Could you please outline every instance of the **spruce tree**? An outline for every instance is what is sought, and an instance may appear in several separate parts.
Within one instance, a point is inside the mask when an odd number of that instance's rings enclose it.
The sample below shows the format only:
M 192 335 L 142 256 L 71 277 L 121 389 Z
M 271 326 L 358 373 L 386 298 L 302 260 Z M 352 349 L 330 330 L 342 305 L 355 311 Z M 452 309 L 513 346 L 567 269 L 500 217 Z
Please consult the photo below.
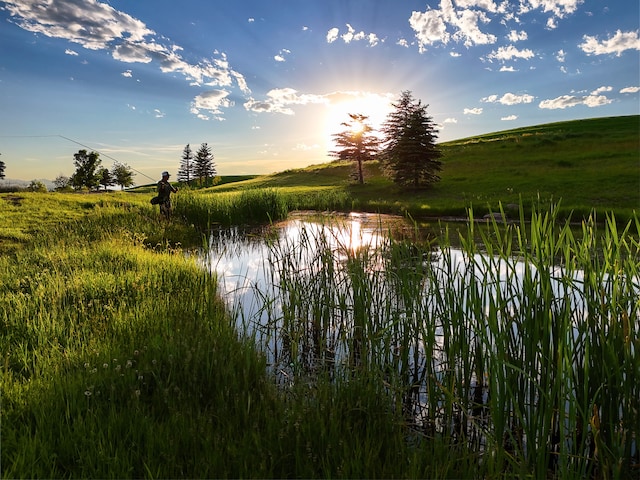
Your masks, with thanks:
M 363 162 L 371 160 L 375 157 L 378 150 L 379 142 L 378 138 L 372 134 L 373 129 L 367 124 L 367 116 L 359 114 L 348 114 L 351 120 L 340 124 L 347 128 L 343 131 L 333 135 L 336 145 L 343 148 L 331 152 L 332 155 L 341 159 L 346 159 L 354 162 L 355 170 L 353 176 L 359 184 L 364 184 Z
M 385 136 L 382 155 L 385 174 L 399 185 L 417 188 L 424 188 L 440 180 L 438 174 L 442 167 L 440 160 L 442 154 L 436 146 L 437 132 L 433 120 L 427 113 L 427 105 L 422 105 L 421 101 L 414 100 L 410 91 L 403 91 L 397 103 L 391 105 L 396 109 L 390 113 L 382 129 Z
M 189 144 L 187 144 L 184 149 L 182 155 L 181 160 L 180 167 L 177 174 L 177 180 L 182 183 L 190 185 L 192 180 L 196 177 L 194 169 L 195 169 L 194 156 Z
M 202 143 L 196 154 L 194 161 L 194 168 L 195 178 L 198 178 L 200 186 L 209 184 L 212 179 L 216 176 L 216 172 L 215 165 L 213 161 L 214 157 L 210 147 L 206 143 Z

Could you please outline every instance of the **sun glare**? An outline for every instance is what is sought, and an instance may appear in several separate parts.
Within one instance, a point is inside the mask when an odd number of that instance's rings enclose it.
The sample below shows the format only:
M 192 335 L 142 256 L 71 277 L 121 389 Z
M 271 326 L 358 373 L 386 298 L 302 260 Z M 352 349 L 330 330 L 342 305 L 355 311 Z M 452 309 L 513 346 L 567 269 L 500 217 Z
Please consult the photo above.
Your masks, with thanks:
M 391 102 L 394 100 L 391 94 L 383 95 L 379 94 L 356 92 L 351 92 L 338 95 L 328 103 L 325 118 L 325 134 L 327 150 L 332 151 L 336 149 L 336 145 L 332 136 L 345 130 L 344 123 L 352 123 L 352 132 L 357 133 L 363 129 L 364 125 L 358 122 L 352 122 L 348 114 L 360 114 L 368 117 L 366 123 L 373 129 L 374 133 L 378 132 L 392 109 Z

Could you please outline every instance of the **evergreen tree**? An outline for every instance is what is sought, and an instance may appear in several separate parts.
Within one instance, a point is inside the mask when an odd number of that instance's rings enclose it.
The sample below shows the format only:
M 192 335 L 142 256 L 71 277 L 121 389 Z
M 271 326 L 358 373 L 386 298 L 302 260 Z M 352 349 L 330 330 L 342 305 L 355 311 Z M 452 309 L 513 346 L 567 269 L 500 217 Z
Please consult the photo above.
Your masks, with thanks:
M 194 161 L 194 170 L 195 178 L 198 178 L 200 187 L 204 183 L 205 185 L 210 183 L 216 175 L 215 165 L 213 161 L 214 157 L 210 147 L 205 143 L 203 143 L 196 153 Z
M 5 177 L 5 163 L 2 161 L 0 161 L 0 179 L 6 178 Z
M 71 183 L 74 188 L 78 189 L 85 187 L 92 189 L 98 188 L 100 184 L 100 177 L 98 172 L 101 162 L 99 158 L 99 153 L 95 152 L 87 153 L 87 150 L 79 150 L 78 153 L 74 154 L 74 165 L 76 166 L 76 170 L 71 178 Z
M 384 171 L 396 184 L 418 188 L 426 187 L 440 180 L 438 173 L 442 167 L 440 160 L 442 154 L 436 146 L 437 132 L 432 119 L 426 112 L 428 105 L 422 105 L 420 101 L 414 100 L 410 91 L 403 91 L 397 104 L 392 104 L 395 110 L 390 113 L 382 129 L 385 136 L 383 154 Z
M 127 187 L 132 186 L 134 183 L 133 178 L 134 174 L 130 167 L 126 164 L 115 162 L 111 172 L 113 178 L 114 184 L 120 185 L 122 190 Z
M 187 144 L 184 149 L 182 155 L 181 160 L 180 167 L 177 174 L 177 179 L 179 182 L 186 183 L 190 185 L 192 180 L 196 177 L 194 171 L 195 165 L 194 160 L 194 156 L 189 144 Z
M 341 159 L 346 159 L 354 162 L 355 170 L 354 177 L 359 184 L 364 184 L 363 162 L 375 158 L 379 147 L 379 141 L 377 137 L 372 134 L 373 130 L 366 122 L 369 117 L 359 114 L 348 114 L 351 120 L 340 124 L 345 127 L 345 130 L 333 135 L 336 145 L 343 148 L 331 152 L 332 155 Z

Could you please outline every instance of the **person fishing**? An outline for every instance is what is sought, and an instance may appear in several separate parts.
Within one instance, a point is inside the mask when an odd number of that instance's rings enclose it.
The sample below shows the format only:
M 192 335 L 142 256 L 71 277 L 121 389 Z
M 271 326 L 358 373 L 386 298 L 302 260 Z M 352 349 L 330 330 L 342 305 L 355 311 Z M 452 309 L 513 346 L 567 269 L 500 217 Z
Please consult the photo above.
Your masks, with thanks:
M 162 178 L 157 185 L 158 199 L 160 207 L 160 212 L 166 219 L 170 218 L 172 209 L 171 204 L 171 193 L 175 193 L 179 190 L 174 187 L 169 183 L 169 179 L 170 175 L 168 171 L 164 171 L 162 174 Z

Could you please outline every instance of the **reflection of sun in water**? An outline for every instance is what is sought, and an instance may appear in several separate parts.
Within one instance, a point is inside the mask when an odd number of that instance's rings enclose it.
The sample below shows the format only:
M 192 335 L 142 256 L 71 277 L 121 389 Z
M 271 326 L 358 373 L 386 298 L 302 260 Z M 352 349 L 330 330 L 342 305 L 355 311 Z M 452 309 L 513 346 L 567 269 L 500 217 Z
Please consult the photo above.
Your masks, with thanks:
M 390 94 L 385 95 L 368 93 L 353 92 L 343 94 L 338 98 L 332 99 L 327 105 L 327 111 L 325 117 L 325 137 L 328 152 L 337 149 L 332 135 L 345 131 L 345 127 L 342 123 L 353 123 L 352 130 L 355 134 L 361 131 L 364 126 L 357 122 L 353 122 L 348 114 L 357 114 L 367 116 L 366 123 L 373 129 L 373 133 L 380 133 L 380 128 L 393 108 L 390 103 L 395 100 Z

